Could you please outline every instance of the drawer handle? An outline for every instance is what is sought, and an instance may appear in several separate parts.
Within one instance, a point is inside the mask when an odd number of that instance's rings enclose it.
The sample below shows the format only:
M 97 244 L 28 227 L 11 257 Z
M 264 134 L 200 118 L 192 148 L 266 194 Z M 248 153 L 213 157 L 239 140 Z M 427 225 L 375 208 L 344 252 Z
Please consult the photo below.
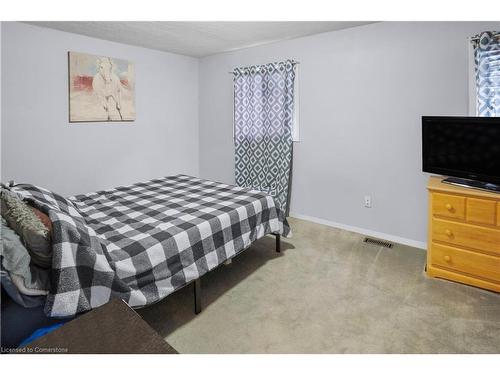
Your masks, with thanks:
M 448 237 L 451 237 L 453 234 L 451 230 L 447 229 L 446 228 L 445 233 Z
M 448 202 L 445 206 L 448 211 L 452 211 L 453 210 L 453 206 L 449 203 Z
M 444 259 L 446 262 L 450 262 L 451 261 L 451 257 L 447 255 L 446 256 L 445 254 Z

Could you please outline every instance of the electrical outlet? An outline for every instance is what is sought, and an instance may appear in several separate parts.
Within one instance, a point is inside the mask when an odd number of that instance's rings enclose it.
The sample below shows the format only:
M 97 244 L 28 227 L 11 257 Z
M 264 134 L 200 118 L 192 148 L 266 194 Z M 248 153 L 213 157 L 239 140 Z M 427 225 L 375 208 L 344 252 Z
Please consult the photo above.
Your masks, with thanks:
M 371 208 L 372 206 L 372 200 L 371 196 L 368 195 L 364 197 L 364 207 L 367 208 Z

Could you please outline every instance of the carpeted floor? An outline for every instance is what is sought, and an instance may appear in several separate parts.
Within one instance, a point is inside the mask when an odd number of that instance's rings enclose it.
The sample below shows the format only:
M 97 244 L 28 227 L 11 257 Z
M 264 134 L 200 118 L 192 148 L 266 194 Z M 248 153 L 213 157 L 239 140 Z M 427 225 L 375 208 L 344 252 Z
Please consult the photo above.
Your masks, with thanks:
M 233 260 L 231 265 L 221 267 L 202 278 L 202 296 L 204 310 L 198 316 L 193 313 L 192 287 L 186 287 L 157 304 L 138 311 L 148 323 L 181 353 L 500 353 L 500 294 L 443 280 L 427 278 L 424 273 L 426 251 L 397 244 L 391 249 L 365 244 L 362 235 L 296 219 L 290 219 L 294 234 L 293 239 L 284 239 L 281 255 L 274 252 L 274 237 L 263 238 Z

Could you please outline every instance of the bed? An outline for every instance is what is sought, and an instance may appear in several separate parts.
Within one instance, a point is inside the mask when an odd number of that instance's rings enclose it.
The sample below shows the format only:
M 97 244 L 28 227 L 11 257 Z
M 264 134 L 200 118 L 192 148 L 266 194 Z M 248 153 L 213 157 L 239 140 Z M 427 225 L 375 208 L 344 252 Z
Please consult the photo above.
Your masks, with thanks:
M 268 234 L 277 235 L 277 246 L 281 235 L 290 236 L 290 229 L 283 212 L 276 206 L 273 198 L 263 192 L 183 175 L 177 175 L 67 198 L 40 187 L 25 184 L 12 187 L 12 191 L 48 215 L 53 223 L 52 243 L 53 251 L 51 288 L 44 310 L 48 317 L 69 317 L 99 306 L 114 298 L 122 299 L 135 309 L 157 302 L 183 286 L 194 283 L 197 302 L 196 312 L 200 311 L 199 298 L 199 277 L 224 263 L 248 247 L 256 240 Z

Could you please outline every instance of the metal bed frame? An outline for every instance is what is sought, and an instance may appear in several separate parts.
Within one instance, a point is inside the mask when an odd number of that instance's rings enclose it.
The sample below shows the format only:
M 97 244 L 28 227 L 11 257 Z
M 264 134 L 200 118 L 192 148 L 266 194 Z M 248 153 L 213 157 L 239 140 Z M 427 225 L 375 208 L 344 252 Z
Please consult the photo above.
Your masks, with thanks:
M 199 278 L 192 282 L 193 286 L 194 296 L 194 310 L 195 314 L 199 314 L 202 310 L 201 297 L 201 279 Z M 279 253 L 281 252 L 281 236 L 282 235 L 273 233 L 273 234 L 276 238 L 276 252 Z

